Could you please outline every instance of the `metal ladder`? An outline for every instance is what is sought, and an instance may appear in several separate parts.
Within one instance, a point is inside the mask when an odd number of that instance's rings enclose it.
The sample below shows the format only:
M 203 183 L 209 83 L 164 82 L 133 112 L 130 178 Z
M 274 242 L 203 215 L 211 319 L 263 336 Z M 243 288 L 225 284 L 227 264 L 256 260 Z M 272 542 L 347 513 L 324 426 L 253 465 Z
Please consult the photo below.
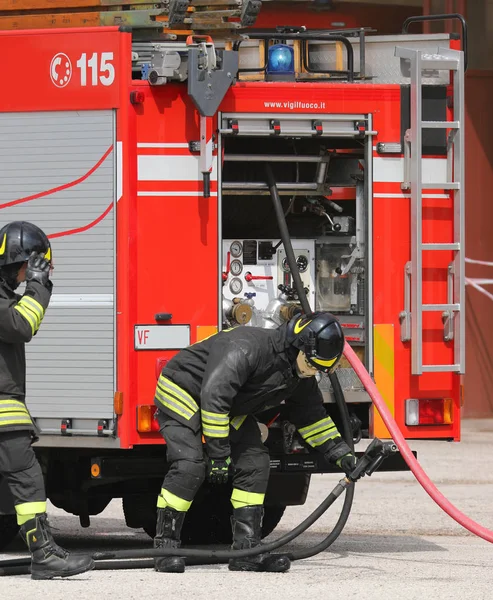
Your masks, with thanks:
M 465 235 L 464 214 L 464 52 L 440 47 L 435 55 L 427 51 L 396 47 L 394 55 L 410 62 L 411 88 L 411 128 L 406 139 L 411 144 L 406 143 L 405 161 L 411 195 L 411 261 L 406 266 L 405 282 L 406 306 L 401 315 L 401 339 L 412 343 L 412 374 L 417 375 L 428 372 L 449 372 L 464 373 L 465 363 L 465 275 L 464 242 Z M 450 190 L 453 195 L 454 217 L 454 242 L 423 243 L 422 236 L 423 224 L 422 205 L 422 192 L 428 189 Z M 422 121 L 422 80 L 423 70 L 446 70 L 452 73 L 453 81 L 454 121 Z M 422 304 L 422 272 L 423 252 L 454 251 L 454 258 L 448 267 L 448 298 L 445 304 Z M 447 181 L 422 182 L 422 134 L 424 129 L 450 129 L 447 141 Z M 444 341 L 454 340 L 454 364 L 423 364 L 423 311 L 441 312 L 444 325 Z

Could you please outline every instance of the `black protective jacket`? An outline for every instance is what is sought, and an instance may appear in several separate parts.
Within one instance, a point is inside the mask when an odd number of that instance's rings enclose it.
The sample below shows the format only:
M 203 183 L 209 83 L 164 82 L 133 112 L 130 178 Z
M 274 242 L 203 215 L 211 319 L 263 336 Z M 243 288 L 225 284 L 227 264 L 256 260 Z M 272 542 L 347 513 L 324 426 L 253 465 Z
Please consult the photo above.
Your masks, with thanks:
M 238 327 L 221 332 L 180 351 L 163 369 L 156 390 L 155 403 L 160 410 L 197 431 L 202 427 L 209 456 L 216 458 L 228 456 L 230 452 L 228 434 L 230 424 L 241 426 L 241 416 L 257 413 L 285 402 L 288 409 L 288 417 L 308 444 L 324 453 L 340 435 L 331 418 L 327 416 L 322 397 L 315 377 L 303 379 L 298 378 L 295 371 L 295 362 L 298 351 L 286 341 L 286 325 L 274 330 L 252 327 Z
M 51 296 L 51 283 L 47 288 L 36 282 L 30 282 L 27 286 L 23 296 L 17 295 L 4 280 L 0 278 L 0 433 L 15 430 L 36 430 L 25 404 L 26 386 L 26 376 L 25 343 L 30 341 L 37 332 L 43 318 Z

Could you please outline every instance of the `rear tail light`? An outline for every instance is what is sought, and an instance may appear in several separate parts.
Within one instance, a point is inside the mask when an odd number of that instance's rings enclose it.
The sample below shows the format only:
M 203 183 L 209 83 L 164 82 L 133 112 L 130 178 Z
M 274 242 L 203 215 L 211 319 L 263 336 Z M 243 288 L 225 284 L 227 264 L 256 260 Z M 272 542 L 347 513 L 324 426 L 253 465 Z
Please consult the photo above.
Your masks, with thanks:
M 431 425 L 448 425 L 453 423 L 453 406 L 452 399 L 448 398 L 442 399 L 407 399 L 405 404 L 406 408 L 406 426 Z
M 141 405 L 137 407 L 137 430 L 141 433 L 155 432 L 159 431 L 159 424 L 155 418 L 154 418 L 157 407 L 154 405 Z

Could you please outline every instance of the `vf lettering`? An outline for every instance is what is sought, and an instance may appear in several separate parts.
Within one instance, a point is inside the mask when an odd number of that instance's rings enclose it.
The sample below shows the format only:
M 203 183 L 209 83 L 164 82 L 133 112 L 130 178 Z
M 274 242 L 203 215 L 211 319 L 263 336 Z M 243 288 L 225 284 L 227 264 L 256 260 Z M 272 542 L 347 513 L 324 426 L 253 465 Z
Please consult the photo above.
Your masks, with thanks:
M 146 329 L 145 330 L 141 330 L 137 332 L 139 345 L 146 345 L 149 337 L 149 331 L 150 330 Z

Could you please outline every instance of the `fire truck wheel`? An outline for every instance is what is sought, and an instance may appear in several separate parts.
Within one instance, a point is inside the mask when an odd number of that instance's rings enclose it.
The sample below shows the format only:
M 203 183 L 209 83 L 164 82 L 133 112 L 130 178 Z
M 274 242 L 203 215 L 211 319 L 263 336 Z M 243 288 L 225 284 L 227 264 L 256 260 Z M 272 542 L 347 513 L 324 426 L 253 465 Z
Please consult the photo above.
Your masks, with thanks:
M 0 515 L 0 550 L 1 550 L 8 546 L 15 538 L 19 530 L 19 526 L 17 524 L 15 515 Z

